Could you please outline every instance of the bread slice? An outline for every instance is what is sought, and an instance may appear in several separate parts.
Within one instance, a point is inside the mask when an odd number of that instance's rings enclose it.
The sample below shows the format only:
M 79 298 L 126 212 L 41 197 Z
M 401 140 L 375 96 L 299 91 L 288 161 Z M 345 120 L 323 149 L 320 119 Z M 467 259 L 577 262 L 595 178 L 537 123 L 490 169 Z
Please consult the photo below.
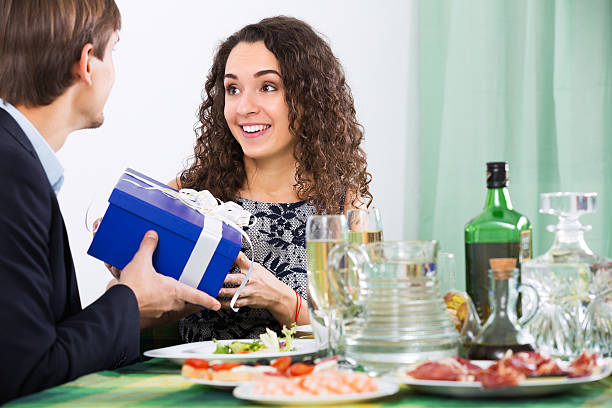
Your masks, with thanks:
M 189 365 L 183 365 L 181 373 L 184 377 L 191 378 L 196 378 L 210 380 L 212 379 L 212 374 L 211 376 L 212 371 L 208 369 L 199 369 Z

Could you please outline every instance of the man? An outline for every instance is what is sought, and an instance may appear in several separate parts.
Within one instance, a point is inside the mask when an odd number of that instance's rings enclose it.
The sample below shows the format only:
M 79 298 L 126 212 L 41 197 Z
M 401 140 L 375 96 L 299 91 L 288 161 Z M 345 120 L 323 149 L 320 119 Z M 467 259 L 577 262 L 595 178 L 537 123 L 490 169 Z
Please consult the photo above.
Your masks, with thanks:
M 102 110 L 114 81 L 112 50 L 117 41 L 121 22 L 120 14 L 113 0 L 1 0 L 0 5 L 0 173 L 2 184 L 0 191 L 0 326 L 3 330 L 0 342 L 0 403 L 65 382 L 94 371 L 114 368 L 135 360 L 139 355 L 139 329 L 170 315 L 178 317 L 194 311 L 199 305 L 216 310 L 221 306 L 218 301 L 203 293 L 155 272 L 151 258 L 157 244 L 157 235 L 152 231 L 147 233 L 133 259 L 99 299 L 85 309 L 81 308 L 74 268 L 64 224 L 56 196 L 63 180 L 62 169 L 55 155 L 73 130 L 100 126 L 104 120 Z

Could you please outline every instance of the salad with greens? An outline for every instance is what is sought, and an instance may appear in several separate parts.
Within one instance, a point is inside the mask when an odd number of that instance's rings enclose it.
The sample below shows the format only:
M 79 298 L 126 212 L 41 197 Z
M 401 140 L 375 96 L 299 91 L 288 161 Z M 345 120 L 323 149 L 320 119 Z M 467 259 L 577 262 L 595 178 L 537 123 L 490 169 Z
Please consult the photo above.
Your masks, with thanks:
M 293 342 L 296 331 L 296 325 L 295 323 L 289 328 L 283 325 L 282 332 L 284 337 L 279 338 L 276 333 L 268 328 L 266 328 L 266 333 L 260 335 L 260 338 L 249 342 L 241 341 L 233 341 L 227 344 L 222 344 L 214 338 L 213 340 L 217 346 L 213 354 L 241 354 L 261 351 L 274 352 L 286 352 L 291 351 L 291 343 Z

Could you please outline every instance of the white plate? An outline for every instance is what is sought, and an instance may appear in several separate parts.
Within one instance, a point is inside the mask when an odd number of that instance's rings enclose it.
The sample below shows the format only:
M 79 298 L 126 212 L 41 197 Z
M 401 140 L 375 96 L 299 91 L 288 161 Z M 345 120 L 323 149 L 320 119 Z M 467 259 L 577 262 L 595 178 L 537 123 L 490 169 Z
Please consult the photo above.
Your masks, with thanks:
M 273 405 L 335 405 L 375 399 L 395 394 L 400 389 L 397 384 L 379 379 L 374 379 L 379 389 L 374 392 L 321 396 L 268 396 L 254 395 L 252 391 L 256 383 L 252 382 L 242 384 L 233 390 L 233 395 L 237 398 L 262 404 Z
M 194 383 L 206 385 L 210 386 L 214 388 L 225 390 L 229 390 L 233 389 L 243 383 L 239 381 L 223 381 L 209 380 L 197 378 L 182 377 L 186 380 Z
M 282 356 L 298 357 L 310 355 L 317 352 L 318 348 L 314 339 L 294 339 L 291 345 L 293 351 L 285 352 L 273 352 L 263 351 L 241 354 L 214 354 L 217 345 L 212 341 L 188 343 L 169 347 L 146 351 L 144 355 L 148 357 L 161 358 L 167 359 L 181 366 L 186 358 L 197 358 L 209 360 L 236 361 L 235 362 L 255 361 L 262 358 L 269 359 L 273 359 Z M 223 340 L 218 343 L 225 345 L 237 340 Z M 254 340 L 243 339 L 238 341 L 248 342 Z
M 311 325 L 302 325 L 296 327 L 296 333 L 300 334 L 301 335 L 311 335 L 313 334 L 312 327 Z
M 441 381 L 435 380 L 422 380 L 414 379 L 406 375 L 398 374 L 386 378 L 399 383 L 410 385 L 412 389 L 423 393 L 456 397 L 461 398 L 488 397 L 525 397 L 540 396 L 565 392 L 581 384 L 597 381 L 607 377 L 612 373 L 612 359 L 608 358 L 603 360 L 602 367 L 602 372 L 588 377 L 574 378 L 563 377 L 529 378 L 523 381 L 519 385 L 510 387 L 487 389 L 482 388 L 480 382 Z M 471 361 L 475 364 L 485 368 L 494 362 Z M 562 368 L 567 366 L 569 362 L 559 362 Z

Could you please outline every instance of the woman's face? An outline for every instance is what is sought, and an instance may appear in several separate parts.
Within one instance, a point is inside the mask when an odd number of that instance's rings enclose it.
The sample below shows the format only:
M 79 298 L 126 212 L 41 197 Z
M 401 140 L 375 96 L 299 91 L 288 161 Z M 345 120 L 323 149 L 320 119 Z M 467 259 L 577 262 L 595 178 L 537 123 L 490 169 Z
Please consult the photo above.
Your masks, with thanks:
M 231 51 L 226 62 L 224 81 L 225 93 L 225 102 L 224 115 L 231 132 L 242 148 L 244 155 L 252 159 L 266 159 L 293 155 L 293 148 L 295 144 L 295 137 L 289 132 L 289 109 L 285 99 L 285 91 L 281 77 L 280 66 L 275 56 L 266 47 L 261 41 L 254 43 L 239 42 Z

